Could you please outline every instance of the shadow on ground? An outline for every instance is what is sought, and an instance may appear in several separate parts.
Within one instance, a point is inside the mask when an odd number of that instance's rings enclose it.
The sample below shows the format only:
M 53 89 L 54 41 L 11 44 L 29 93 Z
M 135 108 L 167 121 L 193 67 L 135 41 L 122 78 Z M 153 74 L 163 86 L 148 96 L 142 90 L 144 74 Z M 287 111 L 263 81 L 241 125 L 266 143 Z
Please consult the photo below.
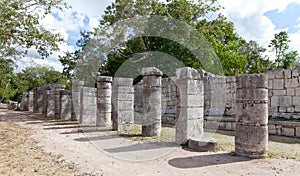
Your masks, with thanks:
M 243 162 L 250 161 L 250 159 L 240 157 L 236 156 L 232 156 L 231 153 L 215 153 L 217 154 L 202 155 L 190 157 L 187 157 L 175 158 L 168 161 L 168 164 L 174 167 L 183 169 L 196 168 L 202 167 L 215 165 L 219 165 L 233 163 Z

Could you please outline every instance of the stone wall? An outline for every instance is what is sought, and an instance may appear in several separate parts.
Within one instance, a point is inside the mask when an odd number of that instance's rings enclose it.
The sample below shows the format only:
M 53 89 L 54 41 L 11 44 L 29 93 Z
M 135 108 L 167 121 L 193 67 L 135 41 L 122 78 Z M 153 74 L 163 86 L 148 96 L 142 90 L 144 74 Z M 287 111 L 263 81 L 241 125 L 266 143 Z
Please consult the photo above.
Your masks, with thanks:
M 299 68 L 295 68 L 291 70 L 285 70 L 281 69 L 267 72 L 266 75 L 268 75 L 269 102 L 269 114 L 272 118 L 281 117 L 288 119 L 300 119 L 300 95 L 299 72 Z

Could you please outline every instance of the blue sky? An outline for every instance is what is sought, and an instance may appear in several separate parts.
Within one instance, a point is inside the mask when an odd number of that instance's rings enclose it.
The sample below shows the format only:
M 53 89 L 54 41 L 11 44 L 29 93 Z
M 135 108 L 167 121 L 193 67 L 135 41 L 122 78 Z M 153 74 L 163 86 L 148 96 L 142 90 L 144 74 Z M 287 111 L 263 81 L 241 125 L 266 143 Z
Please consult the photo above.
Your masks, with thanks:
M 288 32 L 291 40 L 292 41 L 290 45 L 292 50 L 297 50 L 300 54 L 300 0 L 278 0 L 274 1 L 268 0 L 219 0 L 218 3 L 226 9 L 221 10 L 221 13 L 228 17 L 228 20 L 233 21 L 237 32 L 239 35 L 248 40 L 256 40 L 261 45 L 267 48 L 270 41 L 274 36 L 275 33 L 283 30 Z M 73 8 L 61 12 L 57 12 L 49 15 L 41 22 L 46 28 L 54 31 L 60 33 L 69 44 L 65 43 L 60 46 L 61 51 L 52 55 L 51 57 L 44 60 L 32 57 L 31 59 L 38 64 L 43 64 L 52 66 L 57 70 L 61 71 L 62 67 L 57 59 L 59 55 L 67 51 L 71 51 L 75 49 L 75 42 L 79 39 L 81 30 L 92 30 L 93 27 L 97 26 L 101 17 L 105 9 L 113 0 L 66 0 Z M 25 59 L 22 64 L 26 64 Z

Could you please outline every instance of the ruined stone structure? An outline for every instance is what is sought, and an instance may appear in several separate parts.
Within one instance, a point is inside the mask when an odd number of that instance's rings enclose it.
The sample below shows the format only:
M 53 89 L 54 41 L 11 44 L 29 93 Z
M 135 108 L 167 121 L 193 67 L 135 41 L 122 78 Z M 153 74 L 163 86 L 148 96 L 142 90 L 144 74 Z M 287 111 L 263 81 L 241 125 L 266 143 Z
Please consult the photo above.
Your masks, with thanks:
M 59 106 L 60 108 L 60 112 L 59 117 L 64 120 L 72 120 L 72 100 L 71 91 L 67 90 L 60 90 L 60 102 L 59 100 L 60 106 Z
M 142 68 L 143 83 L 142 86 L 142 100 L 143 112 L 142 117 L 143 115 L 142 134 L 145 136 L 159 136 L 161 131 L 161 97 L 162 93 L 161 92 L 161 78 L 163 74 L 159 69 L 152 67 Z
M 240 76 L 236 78 L 237 87 L 236 98 L 236 120 L 235 143 L 235 153 L 239 155 L 251 157 L 256 158 L 260 158 L 265 156 L 267 151 L 268 145 L 268 81 L 267 76 L 263 74 L 259 75 Z
M 80 99 L 80 112 L 79 123 L 82 124 L 87 125 L 91 125 L 95 124 L 96 126 L 97 110 L 97 90 L 96 88 L 86 87 L 82 87 L 82 89 Z
M 77 80 L 73 80 L 72 83 L 72 113 L 73 111 L 72 116 L 72 118 L 79 121 L 80 118 L 81 102 L 80 103 L 81 98 L 80 98 L 81 96 L 82 88 L 84 84 L 84 82 L 82 81 Z
M 126 130 L 132 130 L 134 127 L 134 96 L 133 79 L 131 78 L 114 78 L 113 82 L 112 103 L 113 107 L 112 116 L 112 120 L 113 130 L 121 131 Z
M 192 138 L 199 139 L 203 136 L 203 119 L 204 113 L 203 115 L 204 108 L 203 110 L 204 101 L 203 82 L 201 79 L 200 75 L 197 70 L 187 67 L 175 70 L 177 75 L 176 82 L 178 92 L 176 114 L 176 143 L 180 144 L 184 144 L 188 140 Z
M 163 73 L 155 67 L 142 68 L 141 74 L 143 78 L 138 84 L 133 85 L 133 79 L 127 78 L 97 77 L 95 87 L 85 87 L 83 81 L 73 80 L 72 85 L 72 91 L 63 90 L 62 85 L 50 84 L 36 88 L 23 97 L 20 109 L 43 114 L 48 117 L 69 120 L 78 120 L 80 124 L 100 126 L 105 126 L 120 131 L 133 129 L 135 119 L 142 122 L 142 134 L 146 136 L 159 136 L 162 128 L 162 123 L 174 124 L 176 129 L 176 143 L 181 144 L 189 141 L 188 145 L 200 151 L 215 148 L 215 141 L 202 139 L 203 127 L 209 129 L 236 130 L 236 154 L 252 157 L 264 157 L 267 150 L 267 133 L 294 137 L 300 135 L 300 124 L 296 122 L 285 122 L 273 121 L 273 118 L 300 119 L 300 94 L 299 69 L 285 70 L 280 69 L 260 75 L 250 75 L 239 77 L 232 77 L 218 76 L 208 73 L 203 70 L 197 70 L 189 68 L 181 68 L 177 70 L 177 77 L 162 78 Z M 268 123 L 268 115 L 270 120 Z
M 112 125 L 111 117 L 112 109 L 112 99 L 111 101 L 112 93 L 112 77 L 103 76 L 99 76 L 96 80 L 97 82 L 97 116 L 96 125 L 99 126 L 104 126 L 108 127 Z

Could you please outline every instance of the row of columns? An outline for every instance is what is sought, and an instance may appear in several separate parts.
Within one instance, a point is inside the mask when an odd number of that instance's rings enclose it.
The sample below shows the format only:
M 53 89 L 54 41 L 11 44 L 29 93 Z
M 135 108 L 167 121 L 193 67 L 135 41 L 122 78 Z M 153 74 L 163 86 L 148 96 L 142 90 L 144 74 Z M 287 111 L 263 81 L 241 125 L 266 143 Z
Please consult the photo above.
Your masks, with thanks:
M 58 118 L 62 112 L 61 108 L 70 104 L 70 110 L 63 108 L 71 118 L 77 120 L 82 124 L 93 124 L 100 126 L 112 127 L 113 130 L 130 130 L 134 128 L 134 94 L 133 79 L 129 78 L 116 78 L 101 76 L 96 79 L 97 88 L 84 87 L 84 81 L 73 81 L 72 86 L 72 96 L 59 85 L 54 85 L 54 89 L 38 88 L 28 94 L 29 100 L 29 105 L 28 109 L 31 111 L 44 113 L 48 117 L 54 117 Z M 255 157 L 265 157 L 268 146 L 268 108 L 267 104 L 268 98 L 268 78 L 264 75 L 248 75 L 246 76 L 240 76 L 236 78 L 237 89 L 236 94 L 236 102 L 237 106 L 236 117 L 235 150 L 236 154 L 244 156 Z M 204 88 L 202 79 L 197 70 L 188 67 L 176 69 L 177 100 L 176 115 L 176 133 L 175 142 L 182 145 L 191 139 L 202 139 L 203 135 L 204 99 Z M 147 136 L 159 136 L 161 132 L 161 105 L 162 93 L 161 88 L 162 84 L 161 79 L 163 74 L 159 69 L 152 67 L 142 69 L 143 82 L 142 83 L 142 113 L 143 117 L 142 130 L 142 135 Z M 47 103 L 47 109 L 43 109 L 42 104 Z M 45 96 L 48 98 L 45 103 Z M 72 97 L 72 102 L 69 98 Z

